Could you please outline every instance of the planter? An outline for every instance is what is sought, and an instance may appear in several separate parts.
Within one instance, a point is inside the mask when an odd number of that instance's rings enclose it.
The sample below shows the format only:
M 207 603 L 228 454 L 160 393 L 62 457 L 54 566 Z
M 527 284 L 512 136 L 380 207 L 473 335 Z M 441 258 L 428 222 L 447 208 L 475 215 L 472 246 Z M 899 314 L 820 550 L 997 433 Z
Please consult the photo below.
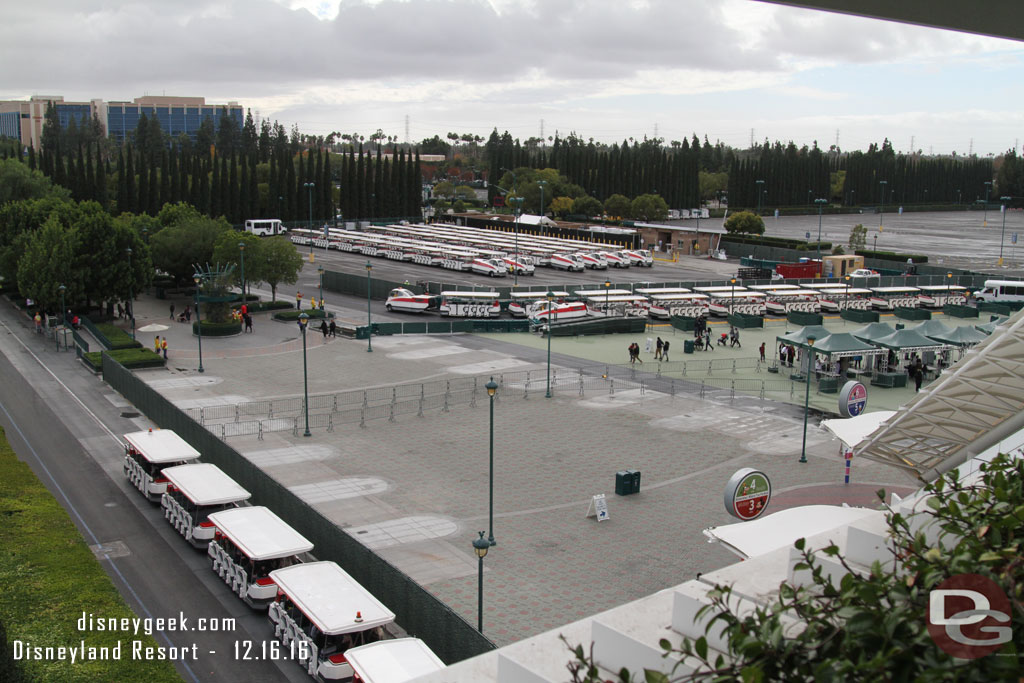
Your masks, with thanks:
M 297 322 L 301 314 L 304 313 L 312 320 L 326 319 L 333 318 L 334 314 L 328 311 L 316 310 L 311 309 L 298 311 L 293 309 L 293 310 L 276 313 L 271 317 L 275 320 L 290 322 Z
M 221 323 L 202 321 L 202 337 L 221 337 L 239 335 L 242 331 L 242 323 L 231 321 Z M 194 336 L 198 334 L 199 323 L 194 321 L 192 324 L 192 332 Z

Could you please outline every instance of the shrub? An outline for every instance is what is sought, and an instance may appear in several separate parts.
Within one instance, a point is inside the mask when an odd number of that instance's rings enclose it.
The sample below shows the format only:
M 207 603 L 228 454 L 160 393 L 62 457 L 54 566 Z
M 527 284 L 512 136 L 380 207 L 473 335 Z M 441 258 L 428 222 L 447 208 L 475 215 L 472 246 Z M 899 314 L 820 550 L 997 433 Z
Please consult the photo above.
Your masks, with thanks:
M 111 350 L 129 349 L 141 347 L 141 343 L 133 339 L 129 333 L 114 325 L 109 323 L 98 323 L 94 325 L 96 329 L 107 341 Z M 102 344 L 103 340 L 98 340 Z
M 122 364 L 125 368 L 134 369 L 156 367 L 163 367 L 167 364 L 162 355 L 157 354 L 149 348 L 130 348 L 106 351 L 110 357 Z M 98 373 L 102 368 L 102 352 L 91 352 L 83 354 L 83 361 Z
M 300 311 L 292 310 L 273 314 L 273 318 L 276 320 L 287 321 L 297 321 L 300 314 L 305 313 L 312 319 L 333 318 L 334 314 L 326 311 L 316 310 L 304 310 Z
M 263 301 L 248 304 L 248 309 L 250 313 L 255 312 L 274 310 L 280 310 L 293 309 L 295 305 L 290 302 L 283 300 L 269 302 Z M 242 304 L 237 303 L 232 305 L 232 308 L 238 310 Z
M 220 336 L 229 336 L 242 333 L 242 323 L 231 320 L 226 322 L 212 322 L 204 320 L 201 323 L 203 336 L 215 337 Z M 192 325 L 192 333 L 197 336 L 199 328 L 199 322 L 193 320 Z

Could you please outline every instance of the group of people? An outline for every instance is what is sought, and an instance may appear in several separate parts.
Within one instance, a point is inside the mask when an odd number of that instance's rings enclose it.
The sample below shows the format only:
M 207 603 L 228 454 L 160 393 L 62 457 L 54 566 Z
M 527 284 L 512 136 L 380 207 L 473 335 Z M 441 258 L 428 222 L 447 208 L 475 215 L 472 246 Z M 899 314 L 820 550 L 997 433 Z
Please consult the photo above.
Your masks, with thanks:
M 191 305 L 186 305 L 186 308 L 181 312 L 177 318 L 178 322 L 190 322 L 192 313 L 191 309 Z M 174 321 L 175 315 L 175 304 L 171 302 L 170 307 L 170 319 Z
M 325 310 L 325 298 L 321 296 L 319 300 L 315 297 L 311 297 L 310 302 L 310 310 Z M 301 310 L 303 295 L 300 290 L 296 292 L 296 310 Z
M 166 336 L 162 339 L 158 334 L 154 341 L 154 352 L 159 356 L 162 350 L 164 360 L 167 360 L 168 344 Z
M 666 340 L 665 342 L 658 336 L 656 343 L 654 360 L 668 361 L 668 357 L 670 342 Z
M 640 349 L 639 345 L 635 341 L 628 346 L 629 360 L 631 365 L 636 363 L 638 360 L 642 365 L 643 361 L 639 356 L 640 354 Z

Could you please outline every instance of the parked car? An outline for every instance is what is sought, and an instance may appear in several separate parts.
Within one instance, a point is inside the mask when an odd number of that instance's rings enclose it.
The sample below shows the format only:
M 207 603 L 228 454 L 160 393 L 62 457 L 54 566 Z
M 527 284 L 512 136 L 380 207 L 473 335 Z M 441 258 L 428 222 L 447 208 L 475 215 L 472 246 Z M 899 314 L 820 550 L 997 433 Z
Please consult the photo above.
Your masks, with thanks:
M 861 268 L 853 271 L 849 275 L 853 278 L 879 278 L 880 276 L 878 272 L 870 269 Z

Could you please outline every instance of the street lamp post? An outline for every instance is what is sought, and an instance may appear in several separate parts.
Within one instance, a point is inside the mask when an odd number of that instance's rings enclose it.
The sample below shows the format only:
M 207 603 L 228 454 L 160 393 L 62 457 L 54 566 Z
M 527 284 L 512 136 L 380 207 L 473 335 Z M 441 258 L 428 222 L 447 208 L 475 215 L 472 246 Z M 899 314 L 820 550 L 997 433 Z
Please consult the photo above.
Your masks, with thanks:
M 611 285 L 612 284 L 610 281 L 606 280 L 604 284 L 606 291 L 606 302 L 605 315 L 608 316 L 610 315 L 609 297 Z
M 200 284 L 202 280 L 202 276 L 199 272 L 195 272 L 193 276 L 193 281 L 195 285 L 194 299 L 196 315 L 196 327 L 198 335 L 199 363 L 198 372 L 203 374 L 204 370 L 202 360 L 201 331 L 201 318 L 199 302 L 199 294 Z
M 368 322 L 367 331 L 368 345 L 367 352 L 372 352 L 372 323 L 371 300 L 371 287 L 372 281 L 371 277 L 372 269 L 372 265 L 368 259 L 366 264 L 367 278 L 367 306 Z
M 498 385 L 494 381 L 493 375 L 485 386 L 489 397 L 490 409 L 489 448 L 489 533 L 487 541 L 490 546 L 496 545 L 493 532 L 493 492 L 494 470 L 494 400 Z
M 318 275 L 318 279 L 319 301 L 322 301 L 323 298 L 322 293 L 322 282 L 324 270 L 322 265 L 317 268 Z
M 811 199 L 813 192 L 813 190 L 808 190 L 808 207 L 812 206 L 811 205 Z
M 245 242 L 239 242 L 238 246 L 240 250 L 241 289 L 242 295 L 242 303 L 246 304 L 246 298 L 244 264 Z
M 487 539 L 483 538 L 484 532 L 480 530 L 478 539 L 474 539 L 472 543 L 475 553 L 478 557 L 478 632 L 482 633 L 483 625 L 483 560 L 489 551 L 490 545 Z
M 757 212 L 759 216 L 761 213 L 761 209 L 762 191 L 765 180 L 756 180 L 755 183 L 757 186 Z
M 548 303 L 548 316 L 547 339 L 547 388 L 545 398 L 552 398 L 551 389 L 551 345 L 552 323 L 554 293 L 549 290 L 546 295 Z
M 129 274 L 129 304 L 131 324 L 131 335 L 134 342 L 135 339 L 135 319 L 134 312 L 133 279 L 131 260 L 132 250 L 130 247 L 125 249 L 127 257 Z
M 811 381 L 810 376 L 814 369 L 814 352 L 813 348 L 815 340 L 814 336 L 808 336 L 805 347 L 808 351 L 807 364 L 807 369 L 805 375 L 806 384 L 805 399 L 805 411 L 803 425 L 803 436 L 801 457 L 798 462 L 806 464 L 808 462 L 806 458 L 806 436 L 809 406 L 809 390 Z
M 820 263 L 821 260 L 821 239 L 822 217 L 822 210 L 824 205 L 828 203 L 828 200 L 823 198 L 817 198 L 813 202 L 818 205 L 819 227 L 818 233 L 817 254 L 817 258 Z
M 517 197 L 512 198 L 516 204 L 515 215 L 515 234 L 514 239 L 515 261 L 517 265 L 519 263 L 518 240 L 518 232 L 519 222 L 523 201 L 523 197 Z M 513 268 L 514 278 L 514 285 L 518 285 L 518 278 L 519 270 L 518 265 Z
M 885 191 L 887 183 L 888 182 L 884 180 L 880 180 L 879 183 L 881 191 L 880 216 L 879 231 L 882 231 L 883 227 L 884 211 Z
M 308 392 L 307 352 L 306 338 L 309 316 L 303 312 L 298 317 L 301 334 L 303 342 L 303 362 L 304 384 L 304 400 L 305 426 L 304 437 L 310 437 L 311 433 L 309 427 Z
M 731 293 L 730 302 L 730 306 L 729 311 L 731 316 L 733 313 L 733 309 L 735 298 L 735 291 L 736 279 L 735 277 L 730 280 L 732 288 Z
M 544 198 L 544 194 L 545 188 L 548 182 L 544 180 L 538 181 L 538 185 L 540 189 L 541 196 L 540 207 L 540 213 L 542 217 L 546 215 L 545 209 Z
M 310 245 L 309 259 L 312 263 L 314 258 L 313 253 L 312 222 L 312 191 L 315 186 L 314 182 L 306 182 L 303 186 L 308 190 L 308 203 L 309 207 L 308 218 L 308 225 Z
M 947 279 L 947 294 L 946 305 L 950 305 L 951 289 L 951 283 L 952 273 L 948 271 L 946 275 Z
M 1001 206 L 1002 220 L 1002 225 L 1000 243 L 1000 252 L 998 264 L 999 266 L 1003 266 L 1003 253 L 1005 230 L 1005 221 L 1007 210 L 1007 204 L 1005 204 L 1013 198 L 1009 196 L 1003 196 L 1000 198 L 1003 203 Z
M 986 193 L 985 197 L 984 210 L 983 227 L 987 227 L 987 209 L 989 198 L 989 194 L 991 190 L 992 186 L 992 181 L 987 181 L 983 184 L 986 186 Z
M 66 329 L 67 324 L 66 319 L 65 296 L 66 286 L 62 284 L 58 288 L 61 299 L 61 320 L 62 328 Z M 56 350 L 60 351 L 59 338 L 55 330 Z

